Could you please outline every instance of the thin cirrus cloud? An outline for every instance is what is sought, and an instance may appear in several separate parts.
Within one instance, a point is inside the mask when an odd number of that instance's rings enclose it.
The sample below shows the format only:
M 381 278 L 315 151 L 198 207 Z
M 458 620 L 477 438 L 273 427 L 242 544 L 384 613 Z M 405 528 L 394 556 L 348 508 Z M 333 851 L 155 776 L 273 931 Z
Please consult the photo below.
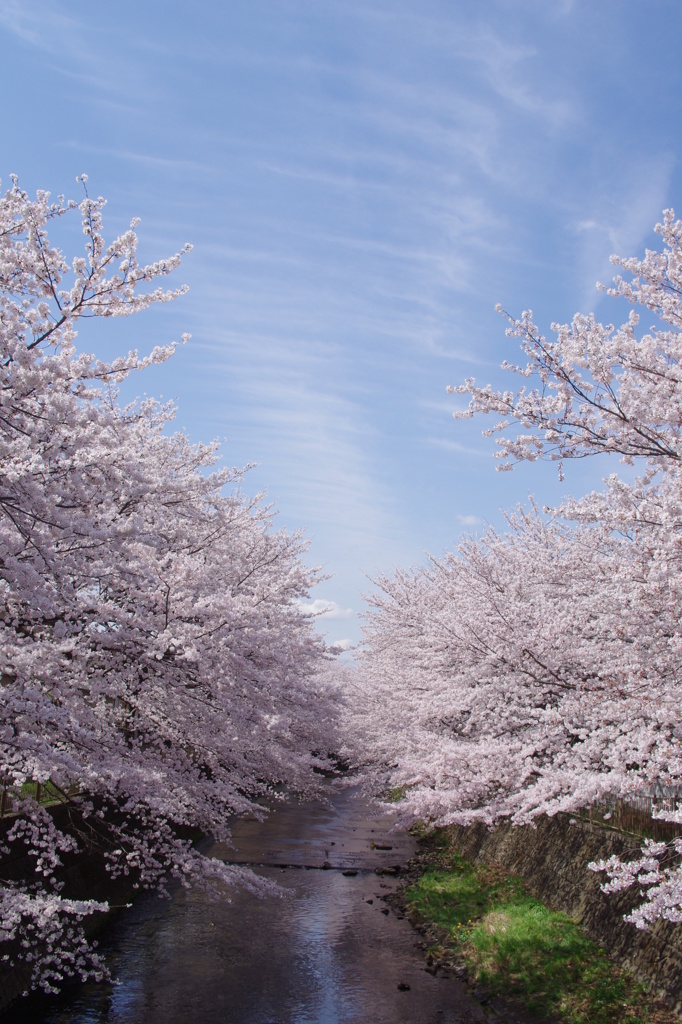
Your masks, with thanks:
M 28 5 L 17 0 L 0 0 L 0 25 L 23 43 L 49 55 L 50 69 L 57 77 L 66 76 L 89 86 L 86 101 L 90 106 L 95 98 L 100 103 L 108 101 L 119 113 L 129 117 L 139 110 L 140 89 L 145 89 L 148 98 L 158 94 L 158 89 L 144 66 L 123 46 L 113 46 L 111 29 L 105 32 L 98 28 L 96 20 L 77 16 L 72 8 L 60 3 L 48 3 L 44 0 Z M 115 28 L 115 34 L 124 38 L 124 31 L 119 23 Z M 137 108 L 126 101 L 138 96 Z M 54 90 L 58 96 L 61 90 Z
M 0 24 L 14 35 L 33 46 L 52 52 L 58 52 L 66 42 L 74 43 L 74 37 L 80 35 L 81 26 L 78 20 L 68 15 L 56 5 L 40 3 L 28 7 L 19 0 L 0 0 Z
M 142 151 L 135 151 L 96 145 L 79 143 L 77 144 L 72 141 L 64 144 L 71 149 L 76 149 L 81 153 L 91 153 L 101 157 L 126 163 L 141 164 L 165 172 L 190 172 L 203 174 L 214 169 L 198 161 L 187 159 L 180 159 Z
M 635 255 L 643 238 L 650 236 L 654 223 L 659 220 L 670 191 L 676 161 L 670 152 L 658 156 L 636 157 L 610 192 L 608 199 L 594 200 L 594 215 L 580 220 L 572 226 L 581 243 L 583 285 L 575 307 L 584 310 L 594 308 L 600 298 L 596 288 L 597 279 L 608 286 L 613 272 L 608 261 L 612 252 L 622 256 Z

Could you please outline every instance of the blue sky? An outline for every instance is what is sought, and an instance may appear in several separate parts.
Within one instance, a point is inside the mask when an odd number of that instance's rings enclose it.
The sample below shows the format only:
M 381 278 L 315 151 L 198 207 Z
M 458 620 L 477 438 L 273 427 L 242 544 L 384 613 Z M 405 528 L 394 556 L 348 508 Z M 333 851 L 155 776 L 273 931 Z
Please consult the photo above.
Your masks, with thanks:
M 84 3 L 80 0 L 0 0 L 0 77 L 3 93 L 0 175 L 19 174 L 21 185 L 79 197 L 74 176 L 87 172 L 91 192 L 107 196 L 109 235 L 139 215 L 142 256 L 153 259 L 194 243 L 177 280 L 191 285 L 185 298 L 127 321 L 83 325 L 81 347 L 102 355 L 193 334 L 171 362 L 140 377 L 130 387 L 177 400 L 177 422 L 197 441 L 220 437 L 228 464 L 258 463 L 245 484 L 252 491 L 266 489 L 286 527 L 305 529 L 311 541 L 310 559 L 334 575 L 314 596 L 336 610 L 319 623 L 332 640 L 356 639 L 367 577 L 451 547 L 463 532 L 501 521 L 499 510 L 534 494 L 542 504 L 598 486 L 604 466 L 579 462 L 559 486 L 555 467 L 524 467 L 496 474 L 484 422 L 454 423 L 446 387 L 470 376 L 500 384 L 499 363 L 516 355 L 494 306 L 497 301 L 514 314 L 530 306 L 543 326 L 593 308 L 605 320 L 627 315 L 598 295 L 594 282 L 611 278 L 609 254 L 633 255 L 656 243 L 651 229 L 665 206 L 681 206 L 681 6 L 677 0 L 306 0 Z

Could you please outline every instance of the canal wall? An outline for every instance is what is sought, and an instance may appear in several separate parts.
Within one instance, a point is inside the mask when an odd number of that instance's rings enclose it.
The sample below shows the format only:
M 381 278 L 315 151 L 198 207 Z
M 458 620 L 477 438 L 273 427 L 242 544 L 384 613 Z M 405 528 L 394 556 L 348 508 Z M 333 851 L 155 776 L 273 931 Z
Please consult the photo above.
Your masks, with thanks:
M 637 887 L 607 896 L 599 889 L 606 876 L 590 871 L 587 865 L 591 862 L 617 855 L 628 861 L 638 855 L 642 840 L 581 821 L 573 821 L 566 815 L 538 818 L 534 826 L 512 826 L 504 823 L 490 831 L 485 825 L 451 826 L 444 829 L 451 847 L 475 863 L 498 863 L 510 872 L 523 878 L 532 893 L 544 902 L 578 919 L 586 932 L 620 962 L 628 966 L 639 979 L 649 983 L 657 995 L 682 1014 L 682 925 L 660 920 L 646 932 L 622 920 L 641 900 Z

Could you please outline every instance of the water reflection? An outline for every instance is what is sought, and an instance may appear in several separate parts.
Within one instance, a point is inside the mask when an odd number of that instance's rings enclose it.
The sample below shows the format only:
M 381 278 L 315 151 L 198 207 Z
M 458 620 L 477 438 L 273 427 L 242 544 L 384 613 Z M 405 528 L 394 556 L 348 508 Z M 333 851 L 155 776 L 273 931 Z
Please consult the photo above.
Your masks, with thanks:
M 235 851 L 213 847 L 213 853 L 254 865 L 255 870 L 287 887 L 281 896 L 259 900 L 247 893 L 231 893 L 231 901 L 210 898 L 202 892 L 178 890 L 169 903 L 147 894 L 113 924 L 103 944 L 118 985 L 84 985 L 69 1002 L 52 1005 L 47 1011 L 12 1018 L 46 1024 L 278 1024 L 433 1024 L 440 1022 L 471 1024 L 485 1019 L 483 1008 L 469 1000 L 459 982 L 427 974 L 412 928 L 381 900 L 397 883 L 396 877 L 375 875 L 374 868 L 402 863 L 413 853 L 410 836 L 386 835 L 390 822 L 371 819 L 368 807 L 347 791 L 334 796 L 332 807 L 316 804 L 281 807 L 266 823 L 240 822 L 235 829 Z M 357 874 L 343 875 L 351 867 Z

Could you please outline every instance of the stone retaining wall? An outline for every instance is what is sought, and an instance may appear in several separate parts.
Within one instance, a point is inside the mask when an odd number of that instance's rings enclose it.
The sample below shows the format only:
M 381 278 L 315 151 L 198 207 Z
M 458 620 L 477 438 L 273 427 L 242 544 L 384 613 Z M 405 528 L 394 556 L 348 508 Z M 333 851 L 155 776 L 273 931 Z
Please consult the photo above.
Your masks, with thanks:
M 553 818 L 539 818 L 535 826 L 512 827 L 503 823 L 490 832 L 484 825 L 450 826 L 444 830 L 453 848 L 472 861 L 480 863 L 497 863 L 525 880 L 533 894 L 547 903 L 579 919 L 588 934 L 620 961 L 628 965 L 639 978 L 650 983 L 658 995 L 682 1013 L 682 925 L 659 920 L 649 931 L 641 931 L 622 919 L 640 900 L 638 890 L 633 889 L 607 896 L 599 889 L 606 876 L 589 871 L 587 864 L 616 854 L 630 860 L 639 853 L 641 841 L 582 821 L 571 822 L 568 816 L 558 815 Z

